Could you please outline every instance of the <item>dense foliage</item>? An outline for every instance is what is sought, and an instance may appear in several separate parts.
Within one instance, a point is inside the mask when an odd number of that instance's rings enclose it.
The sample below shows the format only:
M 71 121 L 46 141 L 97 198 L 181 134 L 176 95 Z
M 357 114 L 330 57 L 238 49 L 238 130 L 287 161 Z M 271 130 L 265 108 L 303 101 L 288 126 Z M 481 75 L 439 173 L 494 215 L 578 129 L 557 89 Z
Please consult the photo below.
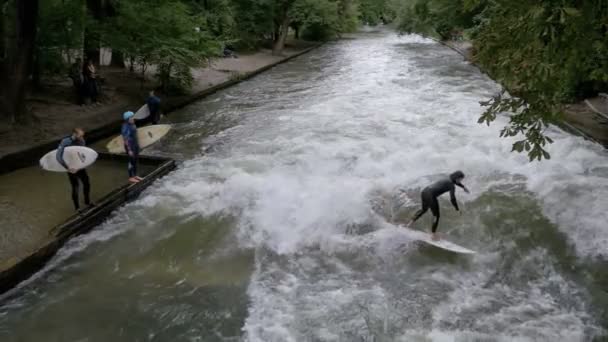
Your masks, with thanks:
M 204 64 L 210 57 L 222 54 L 224 47 L 255 49 L 265 45 L 272 46 L 274 54 L 281 54 L 290 31 L 306 39 L 325 40 L 356 29 L 359 15 L 358 8 L 359 0 L 44 0 L 0 0 L 0 86 L 0 118 L 13 122 L 28 116 L 23 105 L 26 87 L 38 83 L 41 75 L 65 75 L 70 63 L 81 57 L 98 59 L 100 47 L 112 49 L 113 64 L 130 66 L 132 70 L 145 71 L 154 66 L 159 84 L 165 92 L 187 89 L 192 81 L 190 68 Z
M 360 0 L 359 6 L 360 16 L 360 20 L 364 23 L 370 25 L 376 25 L 382 23 L 387 24 L 393 21 L 395 17 L 395 4 L 397 0 Z
M 559 119 L 562 104 L 570 102 L 608 90 L 608 2 L 603 0 L 578 1 L 570 0 L 557 1 L 463 0 L 413 0 L 404 2 L 400 14 L 400 30 L 407 32 L 417 32 L 445 39 L 465 37 L 473 41 L 475 61 L 507 88 L 512 97 L 503 92 L 486 103 L 487 109 L 480 119 L 480 123 L 491 123 L 500 112 L 513 112 L 509 125 L 501 132 L 501 136 L 523 136 L 522 140 L 515 143 L 513 149 L 520 152 L 526 151 L 531 159 L 550 158 L 544 147 L 552 141 L 542 133 L 548 124 Z
M 562 104 L 608 90 L 608 1 L 543 0 L 533 1 L 489 0 L 44 0 L 0 0 L 0 117 L 12 122 L 27 116 L 23 105 L 27 86 L 36 85 L 44 74 L 65 74 L 68 65 L 79 56 L 96 58 L 101 47 L 113 49 L 113 64 L 130 66 L 132 70 L 146 71 L 153 65 L 159 84 L 165 92 L 188 89 L 192 81 L 190 68 L 204 64 L 208 58 L 222 53 L 224 47 L 253 49 L 272 45 L 274 54 L 281 54 L 290 31 L 297 39 L 324 40 L 355 30 L 359 22 L 372 25 L 392 22 L 396 17 L 400 31 L 416 32 L 442 39 L 470 39 L 474 43 L 474 60 L 510 91 L 490 99 L 479 122 L 489 124 L 502 112 L 513 112 L 509 125 L 502 130 L 501 136 L 524 136 L 512 149 L 527 152 L 532 159 L 550 158 L 544 147 L 551 142 L 543 133 L 548 124 L 558 119 Z

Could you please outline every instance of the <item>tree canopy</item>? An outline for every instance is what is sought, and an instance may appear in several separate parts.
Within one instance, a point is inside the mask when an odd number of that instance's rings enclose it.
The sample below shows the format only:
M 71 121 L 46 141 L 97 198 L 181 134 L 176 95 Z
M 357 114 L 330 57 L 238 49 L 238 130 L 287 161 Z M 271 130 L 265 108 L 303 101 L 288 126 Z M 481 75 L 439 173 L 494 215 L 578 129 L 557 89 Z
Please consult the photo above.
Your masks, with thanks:
M 252 49 L 272 44 L 274 54 L 281 54 L 290 30 L 307 39 L 326 40 L 356 29 L 358 22 L 358 0 L 44 0 L 0 0 L 0 85 L 0 118 L 13 122 L 28 118 L 24 105 L 25 93 L 29 85 L 38 83 L 42 74 L 66 74 L 67 65 L 77 58 L 98 58 L 101 47 L 111 49 L 118 65 L 123 62 L 145 71 L 148 66 L 155 65 L 158 82 L 165 92 L 187 89 L 191 83 L 190 68 L 203 65 L 209 57 L 220 55 L 224 46 L 231 46 Z
M 509 125 L 502 130 L 501 136 L 522 136 L 513 146 L 514 151 L 527 152 L 532 161 L 550 157 L 545 148 L 552 141 L 544 133 L 547 125 L 560 119 L 562 105 L 608 90 L 608 2 L 601 0 L 577 1 L 572 0 L 556 1 L 546 0 L 530 2 L 503 0 L 404 0 L 399 15 L 399 28 L 405 32 L 416 32 L 444 39 L 463 37 L 472 40 L 474 47 L 474 60 L 495 79 L 506 87 L 509 93 L 501 93 L 483 104 L 488 107 L 478 122 L 490 124 L 500 112 L 512 112 Z
M 566 0 L 513 1 L 509 0 L 44 0 L 0 0 L 0 118 L 13 122 L 27 118 L 24 102 L 27 86 L 38 83 L 43 74 L 65 74 L 66 66 L 79 56 L 95 58 L 102 47 L 112 49 L 116 64 L 126 63 L 143 71 L 150 65 L 155 65 L 157 79 L 164 92 L 186 90 L 192 83 L 190 68 L 202 65 L 211 57 L 222 53 L 222 48 L 227 46 L 253 49 L 272 46 L 274 54 L 281 54 L 289 33 L 310 40 L 327 40 L 356 29 L 359 23 L 373 25 L 395 21 L 400 31 L 420 33 L 442 39 L 470 39 L 474 44 L 474 60 L 508 90 L 484 103 L 487 107 L 478 122 L 490 124 L 502 112 L 512 113 L 509 124 L 502 130 L 501 136 L 522 136 L 513 146 L 513 150 L 527 153 L 531 159 L 550 158 L 545 146 L 552 141 L 543 133 L 547 126 L 559 119 L 563 104 L 608 90 L 608 2 L 601 0 L 578 1 Z

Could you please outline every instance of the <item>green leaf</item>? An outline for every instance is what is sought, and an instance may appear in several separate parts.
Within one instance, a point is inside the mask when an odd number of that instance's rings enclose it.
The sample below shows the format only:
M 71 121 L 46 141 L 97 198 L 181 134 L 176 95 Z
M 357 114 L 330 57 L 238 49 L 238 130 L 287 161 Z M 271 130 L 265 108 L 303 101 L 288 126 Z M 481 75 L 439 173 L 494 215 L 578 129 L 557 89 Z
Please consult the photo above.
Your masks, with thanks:
M 575 8 L 569 7 L 565 7 L 562 9 L 567 15 L 572 16 L 579 16 L 581 13 Z
M 519 142 L 515 142 L 512 147 L 512 151 L 521 152 L 524 150 L 524 145 L 525 141 L 517 141 Z

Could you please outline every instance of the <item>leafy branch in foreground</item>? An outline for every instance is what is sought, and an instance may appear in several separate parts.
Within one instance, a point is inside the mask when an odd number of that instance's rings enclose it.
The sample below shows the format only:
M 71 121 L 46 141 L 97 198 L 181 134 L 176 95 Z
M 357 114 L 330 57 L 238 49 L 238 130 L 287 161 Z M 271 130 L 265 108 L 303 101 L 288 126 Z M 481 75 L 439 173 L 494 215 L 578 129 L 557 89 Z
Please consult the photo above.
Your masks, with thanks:
M 489 124 L 500 113 L 513 114 L 508 124 L 501 132 L 502 137 L 522 136 L 513 146 L 513 151 L 526 152 L 532 161 L 550 158 L 546 149 L 551 140 L 543 134 L 549 124 L 559 122 L 563 104 L 575 102 L 608 91 L 608 2 L 601 0 L 578 1 L 574 0 L 553 1 L 549 0 L 527 1 L 496 0 L 404 0 L 399 10 L 399 29 L 403 32 L 414 32 L 446 39 L 465 37 L 473 42 L 473 61 L 510 92 L 515 98 L 506 97 L 502 94 L 485 103 L 487 109 L 478 121 Z
M 520 153 L 525 151 L 531 161 L 535 160 L 550 159 L 550 155 L 544 147 L 554 141 L 543 133 L 544 131 L 555 118 L 554 114 L 546 109 L 537 108 L 528 104 L 523 99 L 509 97 L 505 97 L 505 91 L 495 96 L 488 101 L 480 102 L 482 106 L 488 107 L 480 117 L 478 123 L 484 123 L 488 125 L 495 120 L 498 114 L 503 113 L 515 113 L 510 116 L 509 124 L 502 129 L 500 133 L 500 137 L 511 137 L 523 135 L 524 139 L 517 141 L 513 144 L 512 150 Z

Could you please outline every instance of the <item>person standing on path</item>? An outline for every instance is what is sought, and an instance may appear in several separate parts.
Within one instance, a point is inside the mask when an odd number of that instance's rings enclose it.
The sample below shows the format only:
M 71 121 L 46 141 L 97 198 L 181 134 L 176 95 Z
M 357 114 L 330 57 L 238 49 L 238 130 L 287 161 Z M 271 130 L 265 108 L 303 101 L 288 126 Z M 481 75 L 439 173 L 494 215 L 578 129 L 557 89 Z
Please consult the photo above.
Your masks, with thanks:
M 161 99 L 155 95 L 155 91 L 151 90 L 149 94 L 149 96 L 146 102 L 147 103 L 150 114 L 152 124 L 155 125 L 160 121 L 160 115 L 161 117 L 160 108 Z
M 95 67 L 93 61 L 89 59 L 83 68 L 83 71 L 85 87 L 87 90 L 87 95 L 90 97 L 92 104 L 98 104 L 98 93 L 99 91 L 97 81 L 97 72 Z
M 84 78 L 82 72 L 83 68 L 81 59 L 77 58 L 70 68 L 69 72 L 69 76 L 72 80 L 75 93 L 76 97 L 76 101 L 78 105 L 84 105 Z
M 434 217 L 431 233 L 432 232 L 432 240 L 439 240 L 439 237 L 436 232 L 440 216 L 440 212 L 438 200 L 438 197 L 447 192 L 450 192 L 450 200 L 456 211 L 460 211 L 458 205 L 455 195 L 455 186 L 460 186 L 467 194 L 470 191 L 462 184 L 462 180 L 466 177 L 462 171 L 456 171 L 447 178 L 436 182 L 429 186 L 423 189 L 421 195 L 422 207 L 415 215 L 408 225 L 408 227 L 411 225 L 430 209 Z
M 124 121 L 121 128 L 121 134 L 123 138 L 125 150 L 128 156 L 128 174 L 130 183 L 137 183 L 143 179 L 143 178 L 137 176 L 137 168 L 138 158 L 140 150 L 137 135 L 137 128 L 135 124 L 134 114 L 132 111 L 128 111 L 123 114 L 123 119 Z
M 72 191 L 72 200 L 76 211 L 80 211 L 79 200 L 79 182 L 81 182 L 83 186 L 84 204 L 91 207 L 90 194 L 90 186 L 89 177 L 85 169 L 77 170 L 70 168 L 66 163 L 63 157 L 65 148 L 71 146 L 85 146 L 84 134 L 85 134 L 84 130 L 80 128 L 75 128 L 70 136 L 63 139 L 60 143 L 57 150 L 56 158 L 59 163 L 68 170 L 68 176 Z

